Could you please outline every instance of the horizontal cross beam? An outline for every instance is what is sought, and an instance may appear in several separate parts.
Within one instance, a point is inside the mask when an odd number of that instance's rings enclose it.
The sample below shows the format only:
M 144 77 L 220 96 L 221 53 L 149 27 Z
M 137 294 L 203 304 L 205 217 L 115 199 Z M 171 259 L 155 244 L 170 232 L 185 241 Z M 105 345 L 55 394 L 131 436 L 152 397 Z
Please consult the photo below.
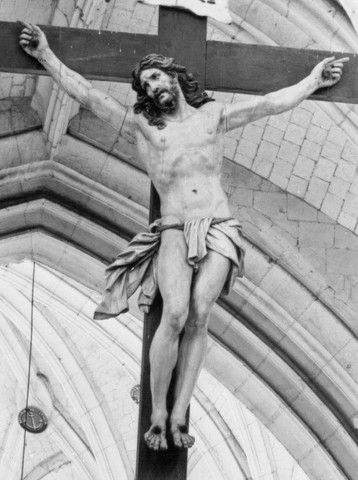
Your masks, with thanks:
M 333 88 L 323 89 L 312 95 L 311 99 L 339 102 L 358 103 L 358 59 L 356 55 L 339 52 L 253 45 L 206 41 L 206 66 L 204 78 L 202 72 L 196 72 L 196 65 L 185 65 L 199 80 L 206 90 L 262 95 L 293 84 L 305 77 L 319 60 L 332 55 L 337 57 L 346 56 L 351 60 L 345 64 L 342 80 Z M 48 26 L 43 26 L 52 49 L 66 65 L 90 79 L 125 82 L 131 82 L 131 70 L 138 60 L 149 53 L 160 52 L 160 36 Z M 22 51 L 18 43 L 18 37 L 22 26 L 12 22 L 0 22 L 0 71 L 27 74 L 47 74 L 39 63 Z M 185 49 L 181 55 L 185 59 Z

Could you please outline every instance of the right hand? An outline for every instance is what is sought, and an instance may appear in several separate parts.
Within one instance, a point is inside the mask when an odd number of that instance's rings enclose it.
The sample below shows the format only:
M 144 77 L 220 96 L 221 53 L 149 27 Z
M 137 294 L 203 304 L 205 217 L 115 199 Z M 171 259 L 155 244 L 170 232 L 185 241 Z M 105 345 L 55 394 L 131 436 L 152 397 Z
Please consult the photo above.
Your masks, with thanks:
M 33 57 L 38 58 L 45 49 L 49 47 L 46 37 L 42 30 L 37 26 L 32 24 L 19 21 L 24 27 L 20 35 L 20 44 L 24 51 Z
M 335 57 L 329 57 L 318 63 L 312 71 L 311 74 L 316 84 L 316 89 L 326 87 L 330 87 L 334 85 L 339 82 L 342 76 L 344 63 L 349 61 L 349 57 L 340 58 L 336 60 Z

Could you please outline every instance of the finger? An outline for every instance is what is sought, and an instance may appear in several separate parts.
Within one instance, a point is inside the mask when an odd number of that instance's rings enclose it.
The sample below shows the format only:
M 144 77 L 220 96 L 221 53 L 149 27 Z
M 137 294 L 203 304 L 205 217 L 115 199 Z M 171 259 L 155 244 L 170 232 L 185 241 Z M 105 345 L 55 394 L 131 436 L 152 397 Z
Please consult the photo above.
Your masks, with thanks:
M 351 59 L 348 57 L 345 57 L 341 58 L 331 61 L 327 64 L 327 66 L 331 65 L 338 66 L 336 65 L 341 65 L 343 68 L 343 64 L 349 61 Z
M 350 59 L 349 57 L 342 57 L 344 58 L 340 58 L 336 60 L 336 62 L 345 63 L 351 60 Z
M 20 20 L 17 20 L 17 23 L 21 24 L 24 27 L 29 29 L 30 31 L 31 29 L 31 25 L 28 23 L 24 22 Z
M 30 29 L 26 27 L 20 32 L 22 33 L 26 33 L 30 35 L 34 34 L 32 33 L 34 32 Z
M 333 56 L 331 57 L 325 58 L 322 62 L 323 65 L 327 66 L 335 61 L 335 57 Z
M 40 32 L 40 28 L 36 25 L 31 23 L 31 25 L 30 23 L 31 27 L 33 30 L 34 31 L 38 33 Z
M 23 32 L 20 36 L 19 38 L 22 39 L 26 40 L 30 40 L 32 39 L 32 35 L 30 34 L 25 33 Z
M 31 37 L 32 39 L 33 32 L 30 32 L 32 31 L 26 29 L 25 31 L 25 29 L 20 33 L 20 37 Z

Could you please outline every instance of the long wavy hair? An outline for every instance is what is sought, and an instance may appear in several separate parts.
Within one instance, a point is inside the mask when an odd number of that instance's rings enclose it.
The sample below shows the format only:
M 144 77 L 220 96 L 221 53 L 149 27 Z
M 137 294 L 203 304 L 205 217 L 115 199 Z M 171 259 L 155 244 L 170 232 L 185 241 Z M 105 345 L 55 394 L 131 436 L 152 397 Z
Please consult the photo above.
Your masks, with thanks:
M 155 126 L 159 129 L 165 128 L 166 124 L 162 117 L 162 112 L 155 104 L 142 87 L 140 81 L 140 75 L 142 71 L 152 68 L 156 68 L 163 71 L 173 78 L 177 76 L 179 84 L 184 95 L 186 102 L 191 106 L 198 108 L 206 103 L 215 100 L 207 96 L 206 92 L 199 90 L 199 85 L 191 73 L 188 73 L 186 68 L 177 64 L 173 58 L 166 57 L 160 54 L 150 54 L 142 59 L 135 67 L 132 72 L 132 88 L 137 94 L 137 100 L 134 106 L 134 112 L 137 114 L 143 113 L 144 117 L 148 120 L 149 125 Z

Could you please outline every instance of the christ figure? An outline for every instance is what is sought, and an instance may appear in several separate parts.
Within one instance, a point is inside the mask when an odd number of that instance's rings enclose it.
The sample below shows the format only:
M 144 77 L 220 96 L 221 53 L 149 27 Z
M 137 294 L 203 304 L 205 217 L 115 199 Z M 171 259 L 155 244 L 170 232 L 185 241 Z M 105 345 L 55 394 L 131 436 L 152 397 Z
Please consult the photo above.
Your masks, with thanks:
M 90 82 L 64 65 L 51 50 L 44 34 L 38 26 L 25 24 L 19 39 L 22 48 L 41 63 L 54 79 L 72 98 L 118 130 L 122 126 L 123 115 L 127 115 L 126 127 L 135 136 L 139 156 L 160 197 L 161 219 L 151 227 L 151 232 L 138 235 L 107 269 L 107 287 L 102 301 L 95 314 L 96 319 L 114 317 L 128 308 L 127 299 L 138 286 L 142 286 L 141 303 L 143 310 L 148 311 L 158 288 L 163 300 L 163 315 L 150 349 L 152 406 L 151 425 L 145 437 L 148 448 L 155 450 L 167 450 L 167 433 L 172 435 L 175 446 L 185 448 L 192 447 L 194 440 L 185 427 L 185 414 L 194 390 L 206 353 L 209 312 L 219 295 L 228 292 L 236 276 L 243 275 L 244 252 L 241 246 L 240 223 L 232 217 L 227 198 L 220 181 L 225 133 L 269 115 L 279 114 L 295 107 L 319 88 L 332 86 L 340 80 L 345 59 L 328 58 L 318 63 L 309 75 L 294 85 L 263 96 L 251 97 L 234 104 L 225 104 L 215 101 L 199 90 L 197 80 L 171 58 L 156 54 L 147 55 L 134 68 L 132 85 L 137 94 L 137 100 L 133 108 L 128 109 L 106 93 L 94 88 Z M 167 413 L 166 398 L 174 366 L 178 366 L 173 410 Z M 179 348 L 179 336 L 184 328 L 184 335 Z M 169 414 L 170 432 L 165 431 Z

